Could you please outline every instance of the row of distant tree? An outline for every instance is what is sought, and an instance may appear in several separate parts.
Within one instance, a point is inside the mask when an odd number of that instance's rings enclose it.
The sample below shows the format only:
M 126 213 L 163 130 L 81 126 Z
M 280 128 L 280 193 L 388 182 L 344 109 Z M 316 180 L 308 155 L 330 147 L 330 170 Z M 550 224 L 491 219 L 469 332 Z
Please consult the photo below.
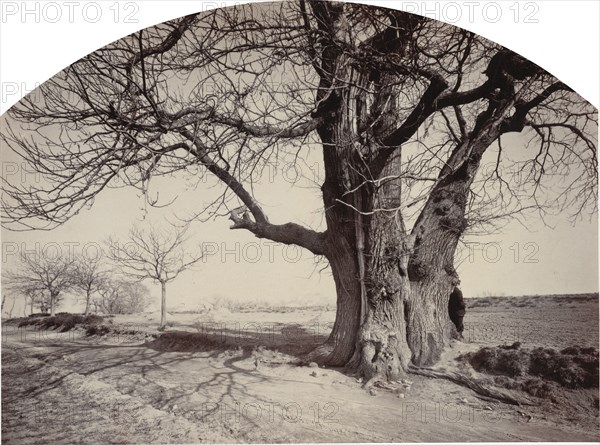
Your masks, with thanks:
M 194 253 L 187 246 L 189 242 L 188 226 L 180 227 L 157 228 L 150 226 L 144 229 L 136 226 L 130 230 L 127 240 L 121 241 L 110 237 L 106 243 L 105 255 L 100 255 L 96 258 L 88 258 L 84 256 L 59 256 L 50 258 L 37 254 L 22 254 L 17 269 L 6 274 L 4 287 L 13 295 L 24 298 L 26 308 L 30 307 L 30 313 L 34 313 L 36 308 L 43 313 L 49 313 L 52 317 L 67 293 L 76 293 L 85 303 L 85 315 L 92 313 L 123 314 L 142 312 L 150 305 L 149 289 L 141 283 L 149 279 L 161 285 L 161 327 L 166 326 L 166 285 L 199 261 L 202 256 L 201 249 Z
M 24 298 L 25 308 L 32 314 L 38 312 L 53 315 L 67 293 L 77 293 L 85 304 L 85 314 L 96 313 L 127 314 L 141 312 L 149 306 L 149 289 L 142 284 L 120 275 L 99 259 L 93 260 L 83 257 L 77 257 L 72 259 L 60 258 L 49 259 L 39 255 L 22 255 L 19 270 L 8 275 L 7 284 L 14 301 L 17 296 Z

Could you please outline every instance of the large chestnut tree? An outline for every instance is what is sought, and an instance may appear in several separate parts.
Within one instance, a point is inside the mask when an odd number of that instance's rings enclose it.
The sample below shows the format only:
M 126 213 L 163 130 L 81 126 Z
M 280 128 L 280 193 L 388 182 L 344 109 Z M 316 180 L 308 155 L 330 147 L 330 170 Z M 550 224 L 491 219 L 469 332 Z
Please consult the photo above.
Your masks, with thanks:
M 223 184 L 223 198 L 206 210 L 213 213 L 223 206 L 245 207 L 232 213 L 233 227 L 270 240 L 299 246 L 328 259 L 337 291 L 337 317 L 328 341 L 313 354 L 330 365 L 352 365 L 367 377 L 396 378 L 413 365 L 433 364 L 453 334 L 447 312 L 448 297 L 459 278 L 454 265 L 455 249 L 471 224 L 490 224 L 497 218 L 532 211 L 537 219 L 552 205 L 579 215 L 595 208 L 597 192 L 597 111 L 564 83 L 523 57 L 464 29 L 395 10 L 317 0 L 233 7 L 189 16 L 145 29 L 108 45 L 67 67 L 11 109 L 2 133 L 3 139 L 44 181 L 26 184 L 4 183 L 5 225 L 46 228 L 65 222 L 116 182 L 146 189 L 151 178 L 176 172 L 193 176 L 209 172 Z M 295 223 L 272 224 L 251 184 L 258 174 L 284 152 L 300 160 L 316 147 L 323 153 L 324 177 L 321 186 L 326 227 L 321 232 Z M 493 154 L 493 168 L 481 169 L 485 154 Z

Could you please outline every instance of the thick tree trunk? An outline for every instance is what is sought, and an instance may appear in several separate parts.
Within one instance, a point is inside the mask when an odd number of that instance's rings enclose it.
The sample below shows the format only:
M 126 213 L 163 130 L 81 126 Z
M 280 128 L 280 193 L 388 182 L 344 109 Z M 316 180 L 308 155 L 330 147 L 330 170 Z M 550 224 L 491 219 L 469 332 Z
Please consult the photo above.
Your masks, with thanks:
M 349 39 L 349 26 L 341 13 L 343 5 L 330 6 L 332 14 L 340 20 L 336 29 L 325 29 L 327 33 L 336 34 L 335 41 L 323 51 L 325 72 L 334 74 L 322 76 L 319 94 L 319 113 L 326 117 L 325 124 L 317 128 L 324 150 L 325 181 L 322 188 L 327 228 L 325 246 L 325 254 L 330 263 L 336 287 L 337 299 L 336 318 L 332 332 L 325 346 L 333 347 L 326 360 L 327 364 L 334 366 L 346 366 L 355 353 L 359 329 L 365 312 L 364 267 L 364 242 L 358 235 L 361 231 L 361 215 L 354 210 L 362 204 L 356 202 L 357 197 L 347 192 L 362 181 L 359 149 L 364 141 L 358 136 L 361 117 L 365 113 L 363 88 L 369 81 L 365 74 L 356 70 L 346 56 L 340 52 L 339 42 Z M 333 92 L 327 97 L 322 96 L 332 85 L 341 82 L 342 88 L 333 88 Z M 313 4 L 318 16 L 324 4 Z
M 318 348 L 314 358 L 323 361 L 330 366 L 345 366 L 353 356 L 360 324 L 361 308 L 361 289 L 355 249 L 342 237 L 335 237 L 338 239 L 330 239 L 328 247 L 329 254 L 328 256 L 336 288 L 337 299 L 336 310 L 336 316 L 333 328 L 328 340 L 322 347 Z
M 353 195 L 343 194 L 334 184 L 324 188 L 328 227 L 328 255 L 336 284 L 338 305 L 336 324 L 329 340 L 335 346 L 327 362 L 338 365 L 345 362 L 369 379 L 376 378 L 394 380 L 404 375 L 410 363 L 421 366 L 433 364 L 438 360 L 443 349 L 456 333 L 447 310 L 449 296 L 458 280 L 453 264 L 454 254 L 458 240 L 465 228 L 464 214 L 470 177 L 458 170 L 451 180 L 441 182 L 434 190 L 411 234 L 407 233 L 400 213 L 401 201 L 401 179 L 391 179 L 401 173 L 400 150 L 396 151 L 376 180 L 363 186 Z M 350 195 L 353 208 L 339 203 L 342 197 L 347 200 Z
M 166 283 L 165 281 L 161 281 L 161 315 L 160 328 L 163 329 L 166 327 Z
M 382 70 L 377 66 L 358 63 L 343 51 L 345 44 L 353 44 L 349 26 L 343 14 L 344 5 L 316 2 L 311 4 L 324 38 L 317 113 L 324 123 L 317 128 L 323 147 L 325 172 L 323 196 L 327 227 L 326 255 L 330 262 L 337 290 L 337 319 L 328 344 L 335 345 L 328 358 L 331 364 L 348 364 L 369 378 L 396 379 L 406 371 L 410 363 L 420 366 L 434 364 L 455 332 L 448 313 L 448 299 L 458 279 L 453 263 L 455 250 L 459 239 L 466 227 L 465 214 L 468 192 L 484 151 L 498 136 L 503 113 L 494 113 L 495 108 L 486 111 L 473 131 L 464 134 L 440 173 L 411 232 L 406 231 L 402 217 L 401 180 L 402 169 L 400 148 L 435 110 L 435 100 L 449 85 L 440 75 L 432 74 L 429 85 L 411 114 L 398 127 L 400 99 L 396 82 L 406 73 Z M 400 56 L 409 49 L 402 43 L 418 27 L 419 21 L 396 16 L 397 24 L 370 41 L 371 48 Z M 390 58 L 382 58 L 382 64 L 390 63 Z
M 430 263 L 432 267 L 417 277 L 410 275 L 411 237 L 405 235 L 401 221 L 393 213 L 381 212 L 372 217 L 369 225 L 370 241 L 364 255 L 368 258 L 367 291 L 367 313 L 357 339 L 358 369 L 367 379 L 376 378 L 395 380 L 404 375 L 410 363 L 421 366 L 433 364 L 438 360 L 443 349 L 454 335 L 454 330 L 448 314 L 448 299 L 457 278 L 450 260 L 447 267 L 438 267 L 435 260 Z M 440 257 L 453 256 L 454 248 L 440 246 L 440 249 L 430 255 Z
M 366 378 L 381 377 L 391 381 L 403 375 L 411 358 L 411 352 L 407 343 L 407 299 L 410 293 L 410 285 L 407 274 L 408 247 L 404 224 L 400 213 L 401 197 L 401 182 L 398 178 L 401 166 L 400 149 L 394 154 L 380 175 L 381 182 L 376 182 L 364 192 L 370 196 L 362 200 L 368 202 L 369 211 L 362 228 L 366 242 L 364 254 L 367 266 L 365 287 L 367 305 L 365 318 L 360 330 L 357 347 L 358 366 L 360 371 Z

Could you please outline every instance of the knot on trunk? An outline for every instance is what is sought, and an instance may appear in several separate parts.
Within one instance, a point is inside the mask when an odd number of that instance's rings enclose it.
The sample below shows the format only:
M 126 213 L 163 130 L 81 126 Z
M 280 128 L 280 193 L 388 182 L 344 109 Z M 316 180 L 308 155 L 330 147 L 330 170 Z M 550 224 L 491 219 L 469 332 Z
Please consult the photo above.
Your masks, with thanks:
M 519 80 L 523 80 L 527 78 L 545 72 L 539 66 L 516 53 L 509 50 L 500 50 L 493 56 L 484 72 L 494 86 L 498 88 L 502 87 L 507 78 Z
M 229 219 L 233 221 L 233 225 L 229 228 L 234 229 L 245 228 L 249 228 L 254 222 L 249 215 L 248 209 L 245 205 L 237 208 L 230 211 Z
M 462 191 L 446 190 L 440 190 L 433 195 L 432 202 L 434 203 L 433 214 L 440 218 L 438 219 L 440 227 L 447 231 L 451 232 L 458 235 L 462 234 L 468 225 L 463 213 L 466 206 L 466 199 Z
M 415 257 L 413 257 L 410 262 L 408 266 L 408 273 L 410 281 L 420 281 L 429 275 L 430 271 L 430 267 L 424 262 Z
M 440 225 L 445 229 L 457 235 L 461 235 L 466 229 L 468 225 L 468 220 L 461 215 L 450 215 L 440 218 Z

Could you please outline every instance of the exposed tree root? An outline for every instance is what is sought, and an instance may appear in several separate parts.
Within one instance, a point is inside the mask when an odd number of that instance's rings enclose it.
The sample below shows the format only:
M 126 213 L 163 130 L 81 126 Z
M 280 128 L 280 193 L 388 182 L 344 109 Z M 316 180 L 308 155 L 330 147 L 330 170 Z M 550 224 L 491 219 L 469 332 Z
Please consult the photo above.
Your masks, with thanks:
M 328 342 L 325 342 L 307 353 L 301 356 L 302 363 L 307 364 L 311 362 L 315 362 L 320 365 L 329 365 L 328 360 L 334 348 L 333 345 Z
M 420 368 L 409 365 L 409 372 L 413 374 L 419 375 L 432 378 L 440 378 L 445 379 L 466 387 L 470 389 L 481 396 L 509 404 L 519 406 L 533 406 L 538 404 L 525 397 L 517 397 L 500 390 L 487 387 L 475 381 L 471 378 L 462 374 L 450 371 L 442 371 L 429 368 Z

